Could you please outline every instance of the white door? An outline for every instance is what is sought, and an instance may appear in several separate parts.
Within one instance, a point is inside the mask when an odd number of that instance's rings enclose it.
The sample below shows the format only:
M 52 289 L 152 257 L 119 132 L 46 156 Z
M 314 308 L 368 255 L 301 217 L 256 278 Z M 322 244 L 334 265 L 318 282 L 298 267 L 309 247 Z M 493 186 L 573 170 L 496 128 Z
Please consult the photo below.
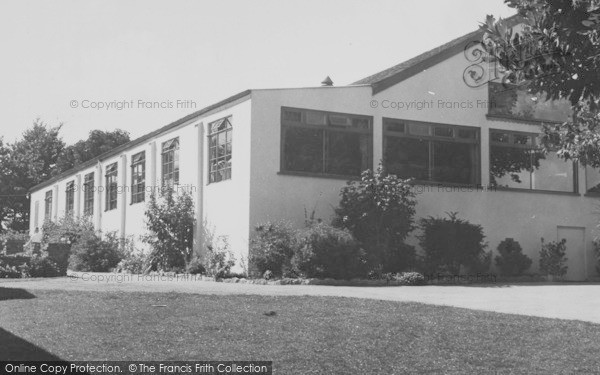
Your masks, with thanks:
M 581 281 L 586 280 L 586 262 L 585 235 L 585 227 L 557 226 L 557 242 L 563 239 L 566 239 L 566 249 L 567 265 L 568 267 L 565 279 L 571 281 Z

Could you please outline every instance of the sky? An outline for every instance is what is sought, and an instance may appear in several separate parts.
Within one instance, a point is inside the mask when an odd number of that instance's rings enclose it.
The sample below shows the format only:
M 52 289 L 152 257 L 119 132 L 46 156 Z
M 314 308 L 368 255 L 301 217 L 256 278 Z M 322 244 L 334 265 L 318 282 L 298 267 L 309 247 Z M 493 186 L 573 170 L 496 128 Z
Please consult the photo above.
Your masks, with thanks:
M 85 138 L 92 129 L 113 130 L 118 128 L 128 131 L 133 139 L 209 105 L 246 89 L 317 86 L 328 75 L 336 86 L 346 85 L 408 59 L 476 29 L 488 14 L 504 18 L 516 13 L 500 0 L 324 0 L 126 1 L 57 1 L 3 0 L 0 4 L 0 135 L 8 142 L 14 141 L 38 118 L 50 125 L 62 124 L 61 135 L 68 145 Z

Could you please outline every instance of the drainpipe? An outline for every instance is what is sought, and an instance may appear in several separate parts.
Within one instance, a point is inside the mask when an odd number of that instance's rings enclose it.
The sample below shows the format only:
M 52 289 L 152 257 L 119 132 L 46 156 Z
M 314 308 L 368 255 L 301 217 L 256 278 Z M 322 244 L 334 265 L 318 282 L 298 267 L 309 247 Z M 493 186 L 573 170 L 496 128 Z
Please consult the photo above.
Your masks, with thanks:
M 204 127 L 203 122 L 196 125 L 197 129 L 197 181 L 195 209 L 196 225 L 196 230 L 195 253 L 197 254 L 201 261 L 205 259 L 204 234 L 204 225 L 203 202 L 204 178 Z
M 121 170 L 121 195 L 120 204 L 121 208 L 120 213 L 120 234 L 123 241 L 126 237 L 126 222 L 127 200 L 128 191 L 127 186 L 127 157 L 124 153 L 120 158 Z M 119 191 L 119 189 L 116 190 Z
M 98 161 L 96 167 L 94 177 L 95 181 L 94 182 L 96 193 L 94 197 L 94 210 L 93 208 L 94 216 L 94 227 L 97 232 L 101 232 L 101 225 L 102 211 L 103 209 L 101 205 L 102 201 L 103 188 L 102 185 L 102 167 L 100 161 Z

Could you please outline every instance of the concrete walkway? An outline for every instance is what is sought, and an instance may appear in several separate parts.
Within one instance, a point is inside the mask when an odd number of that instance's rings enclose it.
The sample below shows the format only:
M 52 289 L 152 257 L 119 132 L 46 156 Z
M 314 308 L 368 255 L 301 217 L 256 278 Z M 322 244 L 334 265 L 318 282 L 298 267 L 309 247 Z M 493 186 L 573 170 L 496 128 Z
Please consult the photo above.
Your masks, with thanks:
M 543 284 L 494 284 L 459 286 L 380 287 L 356 287 L 301 285 L 261 285 L 188 280 L 169 278 L 165 276 L 148 276 L 88 273 L 82 274 L 78 278 L 30 279 L 0 279 L 0 288 L 19 288 L 31 291 L 43 289 L 126 292 L 168 292 L 225 295 L 241 294 L 248 295 L 297 296 L 305 295 L 346 297 L 396 301 L 407 301 L 472 309 L 543 317 L 586 321 L 600 324 L 600 283 L 582 284 L 555 283 Z

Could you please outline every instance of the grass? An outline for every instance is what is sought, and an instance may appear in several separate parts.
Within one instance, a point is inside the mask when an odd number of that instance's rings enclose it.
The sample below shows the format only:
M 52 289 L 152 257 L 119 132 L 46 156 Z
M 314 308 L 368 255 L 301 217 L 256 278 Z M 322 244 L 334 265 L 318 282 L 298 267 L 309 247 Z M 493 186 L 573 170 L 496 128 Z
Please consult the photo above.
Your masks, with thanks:
M 492 313 L 457 308 L 361 299 L 318 297 L 224 296 L 165 293 L 49 291 L 30 291 L 0 288 L 0 359 L 22 360 L 26 359 L 101 360 L 273 360 L 275 374 L 397 374 L 407 372 L 458 374 L 491 372 L 501 374 L 600 373 L 600 325 L 588 323 Z

